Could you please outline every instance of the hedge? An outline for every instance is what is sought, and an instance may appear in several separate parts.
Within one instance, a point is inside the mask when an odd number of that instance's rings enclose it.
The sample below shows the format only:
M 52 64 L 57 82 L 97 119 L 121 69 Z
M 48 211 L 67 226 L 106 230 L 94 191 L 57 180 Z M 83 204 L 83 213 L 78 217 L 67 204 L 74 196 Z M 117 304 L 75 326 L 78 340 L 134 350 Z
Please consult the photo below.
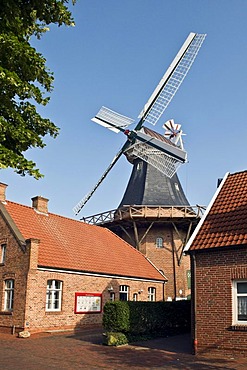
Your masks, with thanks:
M 135 336 L 146 335 L 157 336 L 178 334 L 190 331 L 190 322 L 191 318 L 190 307 L 191 301 L 159 302 L 144 302 L 122 301 L 116 301 L 114 302 L 107 302 L 104 307 L 103 324 L 104 329 L 108 332 L 121 332 Z

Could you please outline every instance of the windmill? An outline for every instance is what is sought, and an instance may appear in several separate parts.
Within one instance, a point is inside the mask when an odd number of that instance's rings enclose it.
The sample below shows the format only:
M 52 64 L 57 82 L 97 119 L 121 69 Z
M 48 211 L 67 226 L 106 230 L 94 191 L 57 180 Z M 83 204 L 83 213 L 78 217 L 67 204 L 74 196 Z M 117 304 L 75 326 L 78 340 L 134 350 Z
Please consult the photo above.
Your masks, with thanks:
M 170 178 L 175 174 L 180 164 L 185 163 L 187 159 L 187 154 L 183 147 L 181 126 L 177 124 L 172 120 L 166 122 L 164 126 L 166 131 L 164 136 L 144 126 L 145 122 L 155 125 L 162 115 L 180 86 L 194 61 L 201 46 L 207 34 L 200 34 L 190 33 L 179 51 L 152 94 L 139 115 L 139 120 L 134 129 L 129 131 L 128 127 L 135 122 L 134 120 L 105 107 L 101 108 L 92 121 L 107 128 L 112 131 L 117 133 L 121 131 L 127 136 L 127 140 L 114 158 L 92 190 L 73 208 L 74 213 L 77 215 L 88 201 L 117 162 L 123 153 L 130 159 L 139 158 L 151 165 Z

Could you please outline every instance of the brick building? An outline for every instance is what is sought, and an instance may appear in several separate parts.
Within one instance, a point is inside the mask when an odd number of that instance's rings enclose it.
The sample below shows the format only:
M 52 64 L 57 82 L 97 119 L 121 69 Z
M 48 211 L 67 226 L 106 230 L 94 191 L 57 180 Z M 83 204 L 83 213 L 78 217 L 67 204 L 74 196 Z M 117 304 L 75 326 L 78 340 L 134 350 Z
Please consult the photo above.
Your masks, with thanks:
M 194 352 L 217 351 L 223 351 L 232 355 L 239 354 L 247 355 L 247 171 L 231 174 L 227 174 L 217 190 L 204 216 L 188 243 L 186 248 L 191 256 L 192 276 L 193 323 L 192 328 L 194 348 Z
M 101 323 L 102 317 L 102 309 L 106 301 L 115 299 L 146 300 L 164 300 L 164 285 L 167 280 L 164 275 L 139 252 L 109 230 L 57 215 L 48 212 L 48 200 L 40 196 L 32 198 L 32 207 L 15 203 L 5 199 L 5 184 L 0 184 L 0 310 L 0 330 L 17 331 L 25 329 L 31 332 L 58 329 L 75 329 L 85 325 Z

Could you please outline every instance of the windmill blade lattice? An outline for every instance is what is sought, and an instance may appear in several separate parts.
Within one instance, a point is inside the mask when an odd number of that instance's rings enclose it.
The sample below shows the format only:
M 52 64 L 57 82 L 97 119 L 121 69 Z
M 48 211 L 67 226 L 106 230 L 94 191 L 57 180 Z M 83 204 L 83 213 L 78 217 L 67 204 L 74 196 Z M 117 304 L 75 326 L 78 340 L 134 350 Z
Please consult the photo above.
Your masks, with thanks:
M 180 50 L 173 62 L 163 77 L 139 116 L 141 118 L 145 121 L 155 125 L 171 101 L 187 74 L 198 53 L 199 50 L 207 34 L 195 34 L 191 33 Z
M 128 151 L 128 155 L 133 157 L 137 157 L 148 163 L 154 167 L 165 175 L 170 178 L 175 174 L 180 166 L 183 162 L 175 158 L 168 154 L 164 153 L 157 149 L 151 148 L 150 145 L 137 141 L 137 143 L 132 146 Z
M 98 113 L 96 115 L 92 120 L 93 121 L 117 133 L 120 131 L 124 131 L 128 126 L 134 122 L 134 120 L 130 118 L 120 114 L 110 109 L 103 106 L 102 106 Z

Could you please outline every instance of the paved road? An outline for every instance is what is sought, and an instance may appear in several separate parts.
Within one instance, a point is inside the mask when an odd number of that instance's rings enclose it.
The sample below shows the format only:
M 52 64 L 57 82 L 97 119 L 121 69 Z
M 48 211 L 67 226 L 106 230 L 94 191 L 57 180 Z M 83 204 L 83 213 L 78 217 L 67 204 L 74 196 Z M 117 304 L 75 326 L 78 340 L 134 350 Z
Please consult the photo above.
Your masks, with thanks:
M 102 369 L 111 370 L 129 369 L 134 370 L 173 369 L 199 369 L 201 370 L 226 369 L 247 370 L 247 359 L 234 359 L 227 357 L 198 357 L 190 354 L 190 335 L 184 335 L 176 336 L 169 338 L 163 338 L 150 341 L 137 343 L 134 345 L 122 346 L 117 348 L 105 346 L 101 344 L 102 340 L 101 331 L 90 330 L 83 333 L 69 333 L 49 334 L 49 333 L 33 335 L 27 339 L 21 339 L 14 336 L 4 334 L 0 334 L 0 370 L 43 370 L 51 369 L 68 370 L 80 369 L 91 370 L 98 370 Z

